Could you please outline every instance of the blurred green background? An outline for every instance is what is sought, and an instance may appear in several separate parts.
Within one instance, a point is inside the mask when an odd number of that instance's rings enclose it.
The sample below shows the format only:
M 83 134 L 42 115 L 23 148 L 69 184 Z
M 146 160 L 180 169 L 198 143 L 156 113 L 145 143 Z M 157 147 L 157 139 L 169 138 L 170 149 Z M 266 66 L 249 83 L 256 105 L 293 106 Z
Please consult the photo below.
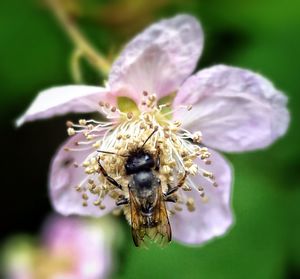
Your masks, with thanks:
M 139 0 L 100 1 L 92 0 L 64 0 L 65 9 L 77 22 L 84 33 L 100 51 L 110 56 L 116 53 L 128 39 L 148 24 L 160 18 L 184 12 L 193 14 L 201 21 L 206 35 L 204 52 L 198 68 L 221 63 L 233 65 L 251 69 L 264 75 L 289 96 L 289 106 L 291 113 L 291 124 L 287 135 L 266 150 L 248 153 L 226 155 L 235 168 L 235 178 L 233 194 L 233 206 L 236 221 L 235 225 L 227 235 L 198 248 L 185 247 L 174 242 L 165 249 L 152 247 L 148 250 L 135 249 L 131 241 L 130 230 L 123 220 L 123 228 L 127 236 L 122 250 L 119 254 L 119 266 L 112 278 L 197 278 L 210 279 L 259 278 L 263 279 L 300 278 L 300 134 L 298 124 L 300 117 L 299 75 L 300 71 L 300 1 L 260 0 L 243 1 L 233 0 L 162 0 L 143 1 Z M 47 170 L 53 153 L 66 136 L 65 129 L 65 120 L 70 118 L 76 120 L 78 116 L 61 117 L 45 122 L 30 123 L 16 131 L 12 122 L 22 113 L 39 91 L 51 86 L 74 83 L 70 71 L 70 59 L 73 48 L 72 44 L 42 0 L 0 0 L 0 64 L 1 178 L 1 242 L 18 233 L 37 234 L 44 218 L 51 210 L 47 195 Z M 87 64 L 83 64 L 85 82 L 91 84 L 102 82 L 100 76 Z

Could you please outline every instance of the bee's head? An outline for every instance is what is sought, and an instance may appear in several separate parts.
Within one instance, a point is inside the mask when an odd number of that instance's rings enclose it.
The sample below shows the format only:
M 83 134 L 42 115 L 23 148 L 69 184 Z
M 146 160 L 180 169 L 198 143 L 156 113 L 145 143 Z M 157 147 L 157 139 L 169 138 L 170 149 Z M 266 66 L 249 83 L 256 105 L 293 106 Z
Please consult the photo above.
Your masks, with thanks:
M 137 173 L 144 170 L 149 170 L 154 167 L 155 163 L 152 155 L 146 152 L 142 149 L 140 149 L 131 153 L 128 158 L 125 165 L 126 173 L 128 175 L 132 174 Z

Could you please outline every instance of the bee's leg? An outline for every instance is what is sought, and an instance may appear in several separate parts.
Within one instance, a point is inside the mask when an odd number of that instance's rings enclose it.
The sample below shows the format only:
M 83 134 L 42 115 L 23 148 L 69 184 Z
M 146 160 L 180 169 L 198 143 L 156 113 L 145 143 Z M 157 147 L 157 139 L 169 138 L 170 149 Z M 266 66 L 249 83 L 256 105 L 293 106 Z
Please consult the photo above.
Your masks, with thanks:
M 123 205 L 125 205 L 129 203 L 129 199 L 124 197 L 125 196 L 121 196 L 116 202 L 117 207 L 118 206 Z
M 177 202 L 177 198 L 176 197 L 168 196 L 164 196 L 164 201 L 167 202 L 171 202 L 176 203 Z
M 168 184 L 169 189 L 168 190 L 165 194 L 166 198 L 167 197 L 171 195 L 176 192 L 179 188 L 178 186 L 174 187 L 172 187 Z
M 169 188 L 167 192 L 163 194 L 164 201 L 167 202 L 171 202 L 175 203 L 177 202 L 177 198 L 174 196 L 170 196 L 178 190 L 178 187 L 174 187 L 172 188 L 169 184 L 168 187 Z
M 185 171 L 184 174 L 180 180 L 179 181 L 178 185 L 175 187 L 179 188 L 182 187 L 187 177 L 188 173 L 185 169 Z
M 160 165 L 160 148 L 158 144 L 156 147 L 157 152 L 156 150 L 155 168 L 154 166 L 155 171 L 159 171 Z
M 168 191 L 164 194 L 166 198 L 167 197 L 168 197 L 174 193 L 183 185 L 188 174 L 188 173 L 186 170 L 182 178 L 180 179 L 178 184 L 176 185 L 178 186 L 172 187 L 168 184 Z
M 99 172 L 103 174 L 104 177 L 112 184 L 118 188 L 122 190 L 122 185 L 119 184 L 116 180 L 109 176 L 103 167 L 100 162 L 100 158 L 98 158 L 98 163 L 100 170 Z

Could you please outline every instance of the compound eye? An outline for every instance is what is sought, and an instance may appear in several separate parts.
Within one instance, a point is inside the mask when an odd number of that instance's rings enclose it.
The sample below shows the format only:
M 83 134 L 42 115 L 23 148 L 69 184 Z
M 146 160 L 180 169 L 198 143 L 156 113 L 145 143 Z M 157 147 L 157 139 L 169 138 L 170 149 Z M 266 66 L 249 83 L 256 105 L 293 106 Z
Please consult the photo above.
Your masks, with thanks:
M 146 155 L 145 156 L 145 161 L 148 162 L 149 162 L 151 158 L 150 157 L 148 154 Z
M 147 154 L 144 159 L 147 166 L 152 167 L 154 166 L 154 161 L 152 157 L 148 154 Z

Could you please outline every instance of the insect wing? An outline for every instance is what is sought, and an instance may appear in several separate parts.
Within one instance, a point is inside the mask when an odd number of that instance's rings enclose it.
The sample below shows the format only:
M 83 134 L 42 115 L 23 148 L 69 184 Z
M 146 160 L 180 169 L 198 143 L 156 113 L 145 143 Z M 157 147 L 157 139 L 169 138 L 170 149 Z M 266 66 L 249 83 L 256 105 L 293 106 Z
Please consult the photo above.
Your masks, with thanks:
M 171 239 L 171 228 L 169 223 L 168 216 L 161 190 L 161 187 L 159 186 L 156 191 L 157 191 L 158 199 L 153 211 L 151 226 L 149 222 L 149 217 L 141 215 L 140 207 L 133 193 L 129 189 L 130 202 L 131 216 L 131 220 L 132 234 L 133 240 L 136 246 L 141 246 L 144 242 L 146 236 L 152 241 L 162 246 L 168 243 Z
M 172 236 L 171 229 L 165 204 L 162 193 L 161 187 L 160 185 L 157 189 L 158 193 L 157 193 L 159 198 L 158 199 L 157 204 L 154 210 L 154 219 L 157 224 L 155 228 L 156 231 L 156 235 L 152 239 L 157 243 L 162 246 L 166 244 L 171 241 Z
M 132 235 L 134 243 L 136 246 L 140 246 L 144 239 L 146 232 L 145 228 L 142 226 L 143 222 L 143 218 L 140 213 L 140 207 L 137 202 L 135 197 L 131 190 L 129 190 L 130 203 L 131 217 L 131 223 Z

